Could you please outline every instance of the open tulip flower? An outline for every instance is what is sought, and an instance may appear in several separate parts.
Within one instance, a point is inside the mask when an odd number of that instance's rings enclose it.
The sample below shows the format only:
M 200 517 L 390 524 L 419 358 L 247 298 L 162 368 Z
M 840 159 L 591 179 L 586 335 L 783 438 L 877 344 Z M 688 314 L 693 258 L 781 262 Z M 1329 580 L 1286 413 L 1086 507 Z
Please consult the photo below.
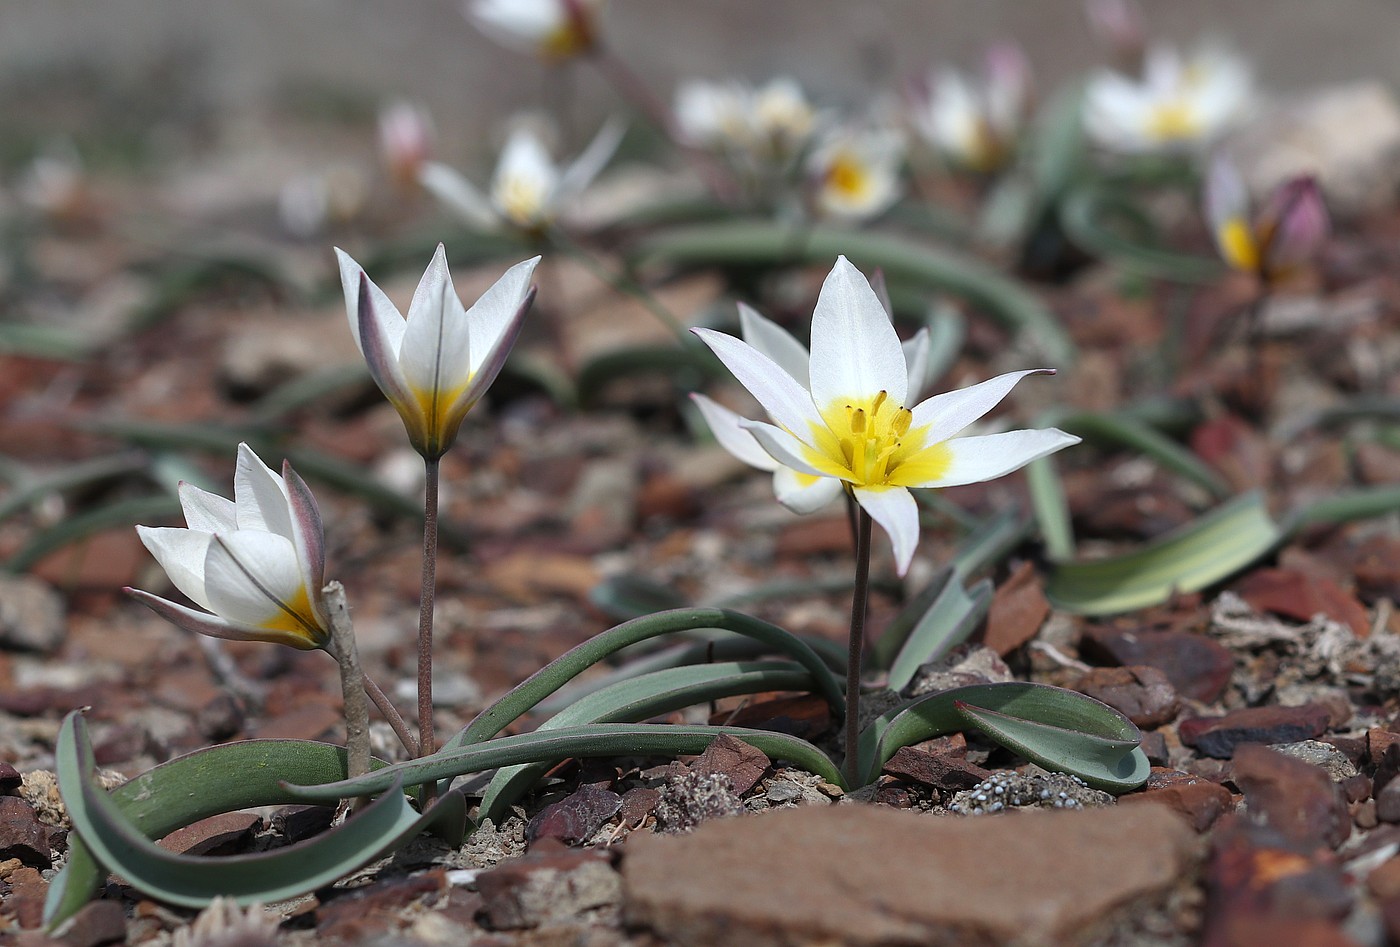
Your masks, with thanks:
M 458 172 L 443 164 L 431 162 L 424 163 L 420 179 L 424 186 L 469 225 L 485 230 L 513 229 L 537 236 L 550 225 L 565 202 L 581 193 L 611 159 L 625 132 L 625 125 L 617 120 L 606 123 L 577 159 L 562 169 L 556 165 L 541 139 L 525 125 L 518 126 L 508 139 L 501 153 L 488 194 L 484 194 Z
M 899 197 L 901 188 L 900 175 L 904 152 L 903 143 L 898 134 L 888 131 L 846 129 L 831 133 L 809 156 L 807 166 L 814 189 L 814 204 L 823 215 L 856 222 L 874 217 L 888 209 Z
M 747 420 L 741 425 L 778 464 L 800 475 L 836 480 L 891 538 L 898 573 L 906 573 L 919 539 L 919 514 L 910 489 L 944 487 L 995 479 L 1080 440 L 1057 429 L 1023 430 L 976 436 L 956 436 L 1000 402 L 1021 378 L 1047 369 L 1008 373 L 971 387 L 931 397 L 909 407 L 909 373 L 905 353 L 887 313 L 866 278 L 842 256 L 822 286 L 812 320 L 812 344 L 807 385 L 763 351 L 744 341 L 712 330 L 693 329 L 757 400 L 775 423 Z
M 807 99 L 801 87 L 792 79 L 779 76 L 758 89 L 740 82 L 717 83 L 693 80 L 684 83 L 677 89 L 674 113 L 680 136 L 688 144 L 713 150 L 737 161 L 765 165 L 784 166 L 801 154 L 821 122 L 821 117 Z
M 462 8 L 468 19 L 490 38 L 508 47 L 535 54 L 548 61 L 558 61 L 589 52 L 596 46 L 598 21 L 607 0 L 468 0 Z
M 1310 175 L 1294 177 L 1277 186 L 1256 213 L 1252 213 L 1248 191 L 1237 169 L 1222 155 L 1214 158 L 1207 175 L 1205 189 L 1206 216 L 1222 256 L 1232 268 L 1255 274 L 1267 281 L 1283 277 L 1307 263 L 1322 245 L 1330 230 L 1329 217 L 1316 179 Z
M 780 503 L 797 513 L 810 513 L 827 505 L 842 493 L 842 481 L 836 478 L 807 474 L 782 465 L 759 444 L 741 416 L 702 394 L 694 392 L 691 396 L 719 444 L 744 463 L 774 474 L 774 493 Z M 792 335 L 745 304 L 739 303 L 741 331 L 744 342 L 771 361 L 804 386 L 810 385 L 809 351 Z M 929 349 L 929 332 L 925 327 L 901 345 L 906 361 L 909 392 L 920 392 L 925 388 Z
M 463 420 L 501 370 L 535 294 L 529 283 L 539 256 L 513 266 L 466 311 L 453 288 L 443 246 L 439 246 L 417 288 L 405 317 L 347 253 L 336 249 L 351 330 L 376 383 L 402 417 L 412 446 L 429 461 L 438 459 L 449 449 Z
M 946 68 L 931 79 L 929 96 L 916 102 L 911 118 L 914 129 L 930 145 L 954 164 L 978 173 L 993 172 L 1005 165 L 1012 155 L 1030 106 L 1031 84 L 1029 67 L 1020 47 L 1005 42 L 988 50 L 985 73 L 979 81 L 970 80 L 955 70 Z
M 1084 98 L 1084 124 L 1089 136 L 1103 148 L 1121 153 L 1140 154 L 1189 150 L 1201 147 L 1220 137 L 1241 116 L 1251 97 L 1249 70 L 1239 58 L 1220 50 L 1204 50 L 1185 60 L 1174 50 L 1159 46 L 1148 51 L 1139 80 L 1108 69 L 1089 79 Z
M 268 468 L 246 444 L 239 444 L 232 501 L 181 482 L 179 496 L 187 528 L 136 527 L 143 543 L 164 569 L 176 588 L 204 611 L 193 609 L 136 589 L 125 590 L 166 619 L 187 630 L 225 639 L 269 641 L 305 650 L 327 647 L 331 629 L 322 597 L 324 582 L 324 543 L 321 520 L 314 497 L 299 476 L 285 462 L 281 477 Z

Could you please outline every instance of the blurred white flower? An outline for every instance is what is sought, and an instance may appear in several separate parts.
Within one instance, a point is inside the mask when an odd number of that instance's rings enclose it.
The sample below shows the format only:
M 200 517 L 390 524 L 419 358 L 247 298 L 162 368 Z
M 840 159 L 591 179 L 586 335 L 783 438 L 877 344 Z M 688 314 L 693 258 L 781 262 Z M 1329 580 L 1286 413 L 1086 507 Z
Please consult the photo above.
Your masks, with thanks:
M 901 193 L 900 176 L 904 152 L 903 143 L 899 135 L 890 131 L 847 128 L 836 131 L 820 142 L 808 158 L 807 169 L 813 185 L 814 206 L 824 215 L 852 221 L 868 219 L 881 213 L 894 203 Z
M 424 107 L 412 102 L 396 101 L 383 108 L 379 113 L 378 124 L 380 154 L 393 183 L 405 191 L 417 187 L 420 170 L 431 154 L 435 137 L 435 127 L 430 115 Z
M 62 222 L 83 219 L 92 209 L 92 194 L 89 179 L 81 156 L 71 141 L 59 140 L 48 144 L 43 151 L 34 157 L 22 174 L 16 186 L 17 195 L 24 205 L 50 219 Z
M 1086 88 L 1083 107 L 1085 128 L 1092 139 L 1105 149 L 1125 153 L 1149 153 L 1200 149 L 1219 137 L 1241 117 L 1251 98 L 1251 78 L 1244 60 L 1219 48 L 1202 49 L 1186 60 L 1171 48 L 1155 47 L 1148 51 L 1140 80 L 1107 69 L 1092 76 Z
M 510 48 L 532 53 L 548 60 L 562 60 L 591 51 L 597 43 L 597 26 L 607 0 L 466 0 L 462 8 L 467 18 L 490 38 Z
M 716 82 L 693 80 L 682 83 L 677 90 L 674 111 L 677 126 L 685 143 L 725 154 L 733 159 L 761 164 L 786 164 L 802 152 L 819 126 L 821 117 L 808 100 L 800 85 L 790 78 L 778 76 L 760 88 L 736 81 Z
M 531 233 L 541 232 L 554 221 L 563 204 L 583 191 L 612 157 L 625 132 L 625 124 L 616 120 L 609 120 L 577 159 L 562 169 L 555 164 L 538 135 L 526 125 L 517 126 L 502 149 L 488 194 L 484 194 L 462 175 L 448 166 L 435 162 L 425 162 L 420 175 L 421 183 L 447 207 L 472 226 L 484 229 L 512 228 Z
M 370 183 L 360 169 L 347 165 L 340 165 L 298 175 L 286 181 L 278 192 L 277 210 L 280 223 L 289 234 L 303 239 L 318 235 L 331 226 L 346 223 L 359 216 L 366 206 Z
M 1014 44 L 1004 42 L 988 50 L 983 74 L 977 79 L 969 79 L 953 69 L 945 69 L 930 77 L 929 94 L 914 104 L 911 117 L 916 133 L 956 165 L 978 172 L 992 172 L 1003 166 L 1010 158 L 1029 112 L 1032 90 L 1029 66 L 1020 48 Z

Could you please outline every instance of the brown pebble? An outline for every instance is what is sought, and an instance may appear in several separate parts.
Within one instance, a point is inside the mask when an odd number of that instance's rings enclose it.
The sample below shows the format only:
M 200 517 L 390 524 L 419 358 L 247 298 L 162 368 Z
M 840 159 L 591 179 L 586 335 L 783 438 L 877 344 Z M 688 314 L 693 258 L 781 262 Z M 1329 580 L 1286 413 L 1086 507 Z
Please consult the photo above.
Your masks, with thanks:
M 39 820 L 32 805 L 17 796 L 0 796 L 0 861 L 17 857 L 23 864 L 37 868 L 49 868 L 51 860 L 47 829 Z
M 1208 703 L 1216 701 L 1228 685 L 1234 670 L 1234 656 L 1228 649 L 1203 635 L 1186 632 L 1166 631 L 1131 632 L 1108 628 L 1091 628 L 1080 641 L 1081 655 L 1090 662 L 1124 666 L 1147 665 L 1162 671 L 1180 696 Z
M 1335 849 L 1349 836 L 1351 829 L 1350 814 L 1343 794 L 1325 769 L 1256 744 L 1242 744 L 1236 749 L 1232 762 L 1234 781 L 1244 792 L 1251 817 L 1260 820 L 1292 842 L 1316 844 L 1321 843 Z
M 1086 672 L 1074 686 L 1074 690 L 1101 701 L 1118 710 L 1138 726 L 1147 729 L 1155 728 L 1171 721 L 1177 714 L 1180 704 L 1177 692 L 1163 671 L 1143 664 L 1111 668 L 1093 668 Z
M 1240 745 L 1248 743 L 1265 744 L 1292 743 L 1319 737 L 1327 730 L 1331 718 L 1327 708 L 1318 703 L 1291 707 L 1275 705 L 1240 708 L 1221 717 L 1201 717 L 1184 720 L 1178 724 L 1178 733 L 1183 743 L 1196 749 L 1203 755 L 1220 759 L 1230 759 Z

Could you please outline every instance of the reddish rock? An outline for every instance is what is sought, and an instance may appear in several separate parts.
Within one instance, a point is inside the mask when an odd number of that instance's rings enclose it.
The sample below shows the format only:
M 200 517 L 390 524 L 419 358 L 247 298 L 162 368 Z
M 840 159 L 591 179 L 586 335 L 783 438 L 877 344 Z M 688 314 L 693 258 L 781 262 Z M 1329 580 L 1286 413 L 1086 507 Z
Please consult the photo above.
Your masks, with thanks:
M 42 923 L 44 904 L 48 887 L 37 869 L 28 866 L 15 869 L 9 876 L 10 895 L 0 905 L 0 913 L 7 914 L 13 917 L 20 928 L 26 930 L 40 927 Z
M 1243 708 L 1220 717 L 1199 717 L 1181 721 L 1177 727 L 1181 741 L 1206 756 L 1222 759 L 1231 759 L 1237 746 L 1247 743 L 1275 744 L 1297 742 L 1322 736 L 1331 721 L 1327 708 L 1317 703 L 1293 707 L 1273 705 Z
M 1195 836 L 1177 817 L 1161 809 L 1040 812 L 965 819 L 939 819 L 870 805 L 780 810 L 743 819 L 713 822 L 683 836 L 632 836 L 623 863 L 624 919 L 669 943 L 771 945 L 831 943 L 859 947 L 894 944 L 1056 944 L 1088 941 L 1171 897 L 1193 870 Z
M 1180 703 L 1176 690 L 1163 672 L 1154 667 L 1138 665 L 1112 668 L 1093 668 L 1082 676 L 1073 689 L 1103 702 L 1120 711 L 1139 727 L 1151 729 L 1174 720 L 1179 709 Z
M 582 843 L 591 838 L 601 826 L 618 813 L 622 806 L 622 797 L 612 791 L 592 785 L 585 785 L 574 793 L 545 807 L 527 824 L 526 837 L 531 842 L 549 838 L 572 844 Z
M 1032 563 L 1024 561 L 996 591 L 987 617 L 984 644 L 1004 657 L 1035 637 L 1050 611 L 1050 605 L 1043 592 L 1043 584 Z
M 47 828 L 40 822 L 31 804 L 16 796 L 0 796 L 0 861 L 16 857 L 25 865 L 38 868 L 49 868 L 51 859 Z
M 690 769 L 698 773 L 722 773 L 730 778 L 732 791 L 739 796 L 747 793 L 767 772 L 771 764 L 769 758 L 760 750 L 727 734 L 720 734 L 691 765 Z
M 1147 631 L 1131 632 L 1108 628 L 1090 628 L 1080 642 L 1080 653 L 1091 662 L 1124 666 L 1147 665 L 1162 671 L 1180 696 L 1210 704 L 1218 699 L 1228 685 L 1234 669 L 1234 658 L 1230 651 L 1215 641 L 1198 634 L 1174 631 Z
M 648 787 L 633 787 L 623 794 L 620 813 L 623 823 L 632 826 L 637 826 L 653 811 L 661 800 L 661 791 Z
M 1367 538 L 1354 552 L 1352 564 L 1353 572 L 1359 593 L 1370 602 L 1381 598 L 1400 599 L 1400 538 L 1378 533 Z
M 65 947 L 98 947 L 102 945 L 125 942 L 127 933 L 125 912 L 120 902 L 108 900 L 92 901 L 80 908 L 63 931 L 61 942 Z
M 1133 806 L 1143 804 L 1164 805 L 1184 818 L 1198 832 L 1203 832 L 1215 823 L 1220 816 L 1235 809 L 1234 796 L 1221 785 L 1187 773 L 1156 769 L 1142 791 L 1119 796 L 1118 805 Z
M 7 762 L 0 761 L 0 794 L 7 795 L 17 794 L 22 782 L 22 776 L 13 765 Z
M 394 934 L 410 924 L 414 915 L 405 909 L 419 900 L 431 905 L 445 896 L 448 890 L 445 869 L 437 868 L 394 880 L 381 880 L 339 896 L 317 908 L 317 941 L 325 941 L 359 944 L 392 942 Z
M 989 771 L 967 761 L 964 755 L 928 752 L 910 747 L 901 747 L 885 764 L 883 771 L 890 775 L 946 791 L 958 791 L 970 789 L 990 777 Z
M 546 840 L 534 847 L 523 857 L 504 862 L 477 877 L 477 885 L 484 902 L 484 914 L 489 925 L 496 930 L 515 930 L 571 920 L 582 914 L 616 903 L 620 893 L 620 881 L 617 873 L 611 866 L 606 852 L 566 848 L 556 841 Z
M 1400 733 L 1381 727 L 1372 727 L 1367 733 L 1366 739 L 1367 745 L 1367 755 L 1372 763 L 1379 763 L 1387 749 L 1391 746 L 1400 743 Z
M 158 842 L 160 846 L 172 852 L 189 855 L 229 855 L 244 850 L 262 824 L 261 816 L 247 812 L 229 812 L 212 816 L 176 830 Z
M 343 721 L 339 708 L 328 702 L 315 701 L 304 704 L 286 713 L 268 717 L 257 729 L 256 736 L 260 739 L 290 739 L 313 740 L 322 739 L 341 728 Z
M 1236 586 L 1237 593 L 1254 608 L 1305 623 L 1320 614 L 1348 626 L 1357 637 L 1365 637 L 1369 634 L 1370 622 L 1366 609 L 1356 598 L 1331 578 L 1295 568 L 1268 568 L 1255 570 Z
M 1375 797 L 1376 816 L 1380 821 L 1390 823 L 1400 823 L 1400 780 L 1391 779 L 1381 788 L 1375 791 Z
M 1256 744 L 1241 744 L 1232 757 L 1233 780 L 1244 791 L 1250 817 L 1261 821 L 1291 841 L 1308 844 L 1323 844 L 1334 849 L 1350 835 L 1351 824 L 1348 806 L 1340 788 L 1323 768 Z

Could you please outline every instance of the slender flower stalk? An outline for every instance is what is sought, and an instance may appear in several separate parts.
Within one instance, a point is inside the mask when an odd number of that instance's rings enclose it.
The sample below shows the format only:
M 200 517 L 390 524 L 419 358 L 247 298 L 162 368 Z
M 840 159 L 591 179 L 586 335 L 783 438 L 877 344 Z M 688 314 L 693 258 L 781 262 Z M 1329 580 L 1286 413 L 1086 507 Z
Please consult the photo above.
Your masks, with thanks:
M 376 383 L 403 419 L 411 444 L 424 457 L 426 491 L 418 647 L 418 755 L 427 755 L 434 751 L 432 708 L 432 653 L 437 542 L 439 461 L 454 441 L 461 424 L 503 366 L 535 293 L 529 282 L 540 257 L 513 266 L 469 309 L 464 309 L 452 283 L 443 248 L 440 244 L 404 316 L 348 255 L 337 249 L 344 293 L 352 332 Z
M 848 786 L 860 785 L 858 745 L 861 728 L 859 714 L 864 642 L 869 588 L 869 576 L 872 530 L 872 517 L 852 500 L 856 520 L 855 539 L 855 574 L 848 645 L 846 696 L 845 757 L 842 765 Z

